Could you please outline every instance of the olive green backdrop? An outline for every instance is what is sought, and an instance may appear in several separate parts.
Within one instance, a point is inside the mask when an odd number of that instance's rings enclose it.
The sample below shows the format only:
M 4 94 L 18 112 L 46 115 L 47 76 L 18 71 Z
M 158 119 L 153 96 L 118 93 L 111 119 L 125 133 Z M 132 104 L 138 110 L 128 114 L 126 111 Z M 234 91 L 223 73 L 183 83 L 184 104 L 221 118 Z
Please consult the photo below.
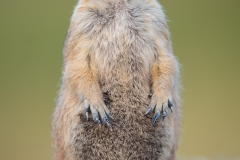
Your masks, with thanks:
M 179 151 L 178 156 L 182 159 L 196 159 L 196 157 L 205 157 L 211 159 L 240 159 L 240 84 L 240 0 L 160 0 L 166 11 L 172 36 L 174 51 L 181 64 L 183 87 L 182 95 L 183 101 L 183 124 Z M 62 54 L 61 52 L 71 16 L 76 0 L 1 0 L 0 5 L 0 160 L 47 160 L 51 159 L 53 151 L 51 144 L 51 119 L 61 75 Z

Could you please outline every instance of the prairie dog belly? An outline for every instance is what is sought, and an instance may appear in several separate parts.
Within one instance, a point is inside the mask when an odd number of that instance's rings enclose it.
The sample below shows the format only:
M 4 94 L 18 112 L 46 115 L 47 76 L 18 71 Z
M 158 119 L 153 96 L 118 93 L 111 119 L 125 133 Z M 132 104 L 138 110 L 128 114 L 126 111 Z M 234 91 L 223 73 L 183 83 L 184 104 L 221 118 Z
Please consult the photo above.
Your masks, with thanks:
M 128 105 L 128 103 L 140 103 L 137 108 L 143 112 L 147 109 L 146 108 L 150 101 L 148 101 L 148 95 L 150 94 L 151 66 L 154 60 L 154 51 L 151 45 L 151 38 L 146 36 L 144 40 L 138 33 L 127 25 L 125 24 L 128 22 L 123 22 L 115 25 L 120 25 L 119 28 L 113 24 L 105 28 L 107 30 L 111 30 L 110 27 L 115 27 L 112 35 L 104 35 L 104 29 L 101 37 L 102 40 L 97 42 L 97 46 L 102 46 L 96 49 L 95 57 L 98 71 L 99 75 L 99 79 L 100 85 L 102 91 L 105 95 L 112 102 L 111 109 L 120 107 L 115 107 L 114 103 L 123 103 L 125 104 L 119 108 L 131 108 L 137 106 L 134 104 Z

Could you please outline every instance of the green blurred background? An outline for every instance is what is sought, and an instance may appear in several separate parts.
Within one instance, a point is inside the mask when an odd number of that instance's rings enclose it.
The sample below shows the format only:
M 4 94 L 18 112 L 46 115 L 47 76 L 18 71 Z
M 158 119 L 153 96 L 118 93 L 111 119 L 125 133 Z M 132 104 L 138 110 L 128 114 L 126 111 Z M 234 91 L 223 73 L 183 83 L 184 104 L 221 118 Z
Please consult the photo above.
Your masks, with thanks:
M 196 159 L 196 157 L 205 157 L 211 159 L 240 159 L 240 106 L 238 101 L 240 98 L 240 0 L 234 0 L 173 0 L 160 0 L 166 11 L 171 31 L 174 50 L 182 66 L 182 78 L 184 89 L 182 93 L 183 105 L 182 133 L 178 155 L 181 159 Z M 76 0 L 64 0 L 60 1 L 54 0 L 1 0 L 0 5 L 0 160 L 47 160 L 51 159 L 53 151 L 51 143 L 51 119 L 61 75 L 62 53 L 61 53 L 69 22 Z

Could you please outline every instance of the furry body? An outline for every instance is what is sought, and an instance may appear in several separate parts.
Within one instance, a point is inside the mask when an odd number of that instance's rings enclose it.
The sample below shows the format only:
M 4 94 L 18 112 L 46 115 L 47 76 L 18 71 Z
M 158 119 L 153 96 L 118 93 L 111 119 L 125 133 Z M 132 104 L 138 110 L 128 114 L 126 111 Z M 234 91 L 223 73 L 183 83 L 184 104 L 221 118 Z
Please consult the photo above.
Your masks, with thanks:
M 147 159 L 174 160 L 179 138 L 180 126 L 180 103 L 178 77 L 179 77 L 178 64 L 172 52 L 171 43 L 165 16 L 160 5 L 154 0 L 82 0 L 77 4 L 72 17 L 71 22 L 63 53 L 64 61 L 62 81 L 56 108 L 53 117 L 53 135 L 55 151 L 54 160 L 58 160 L 103 159 L 118 159 L 122 160 L 129 159 Z M 108 100 L 106 106 L 115 117 L 116 121 L 110 121 L 113 131 L 110 131 L 106 124 L 102 124 L 101 129 L 91 118 L 87 121 L 84 115 L 84 102 L 86 99 L 91 105 L 91 109 L 95 108 L 102 115 L 108 109 L 102 110 L 102 106 L 104 106 L 104 100 Z M 160 118 L 153 127 L 151 124 L 152 114 L 145 117 L 143 116 L 150 103 L 156 105 L 156 110 L 162 109 L 166 109 L 163 104 L 167 101 L 169 96 L 173 97 L 175 106 L 172 111 L 164 120 Z M 152 98 L 147 97 L 153 91 Z

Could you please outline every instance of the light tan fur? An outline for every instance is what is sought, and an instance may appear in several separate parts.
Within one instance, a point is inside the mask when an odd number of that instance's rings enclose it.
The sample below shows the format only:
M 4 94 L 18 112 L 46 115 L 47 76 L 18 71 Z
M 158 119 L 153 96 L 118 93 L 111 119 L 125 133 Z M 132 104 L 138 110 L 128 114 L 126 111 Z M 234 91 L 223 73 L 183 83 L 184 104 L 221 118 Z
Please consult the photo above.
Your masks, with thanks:
M 80 0 L 75 9 L 71 21 L 63 52 L 64 62 L 62 76 L 62 81 L 57 103 L 53 117 L 54 160 L 105 159 L 146 159 L 175 160 L 175 154 L 177 149 L 180 129 L 180 118 L 179 75 L 178 63 L 173 54 L 168 26 L 162 9 L 156 0 Z M 159 113 L 161 116 L 153 127 L 151 125 L 153 114 L 151 113 L 145 117 L 143 116 L 149 106 L 155 113 Z M 168 104 L 173 98 L 174 106 L 173 111 L 163 121 L 162 114 L 168 110 Z M 104 122 L 104 118 L 108 117 L 110 112 L 114 115 L 115 121 L 109 120 L 113 129 L 111 132 L 108 126 Z M 84 115 L 84 107 L 89 106 L 93 116 L 87 121 Z M 102 122 L 101 128 L 93 121 L 94 115 L 98 115 Z M 152 92 L 152 98 L 147 97 Z

